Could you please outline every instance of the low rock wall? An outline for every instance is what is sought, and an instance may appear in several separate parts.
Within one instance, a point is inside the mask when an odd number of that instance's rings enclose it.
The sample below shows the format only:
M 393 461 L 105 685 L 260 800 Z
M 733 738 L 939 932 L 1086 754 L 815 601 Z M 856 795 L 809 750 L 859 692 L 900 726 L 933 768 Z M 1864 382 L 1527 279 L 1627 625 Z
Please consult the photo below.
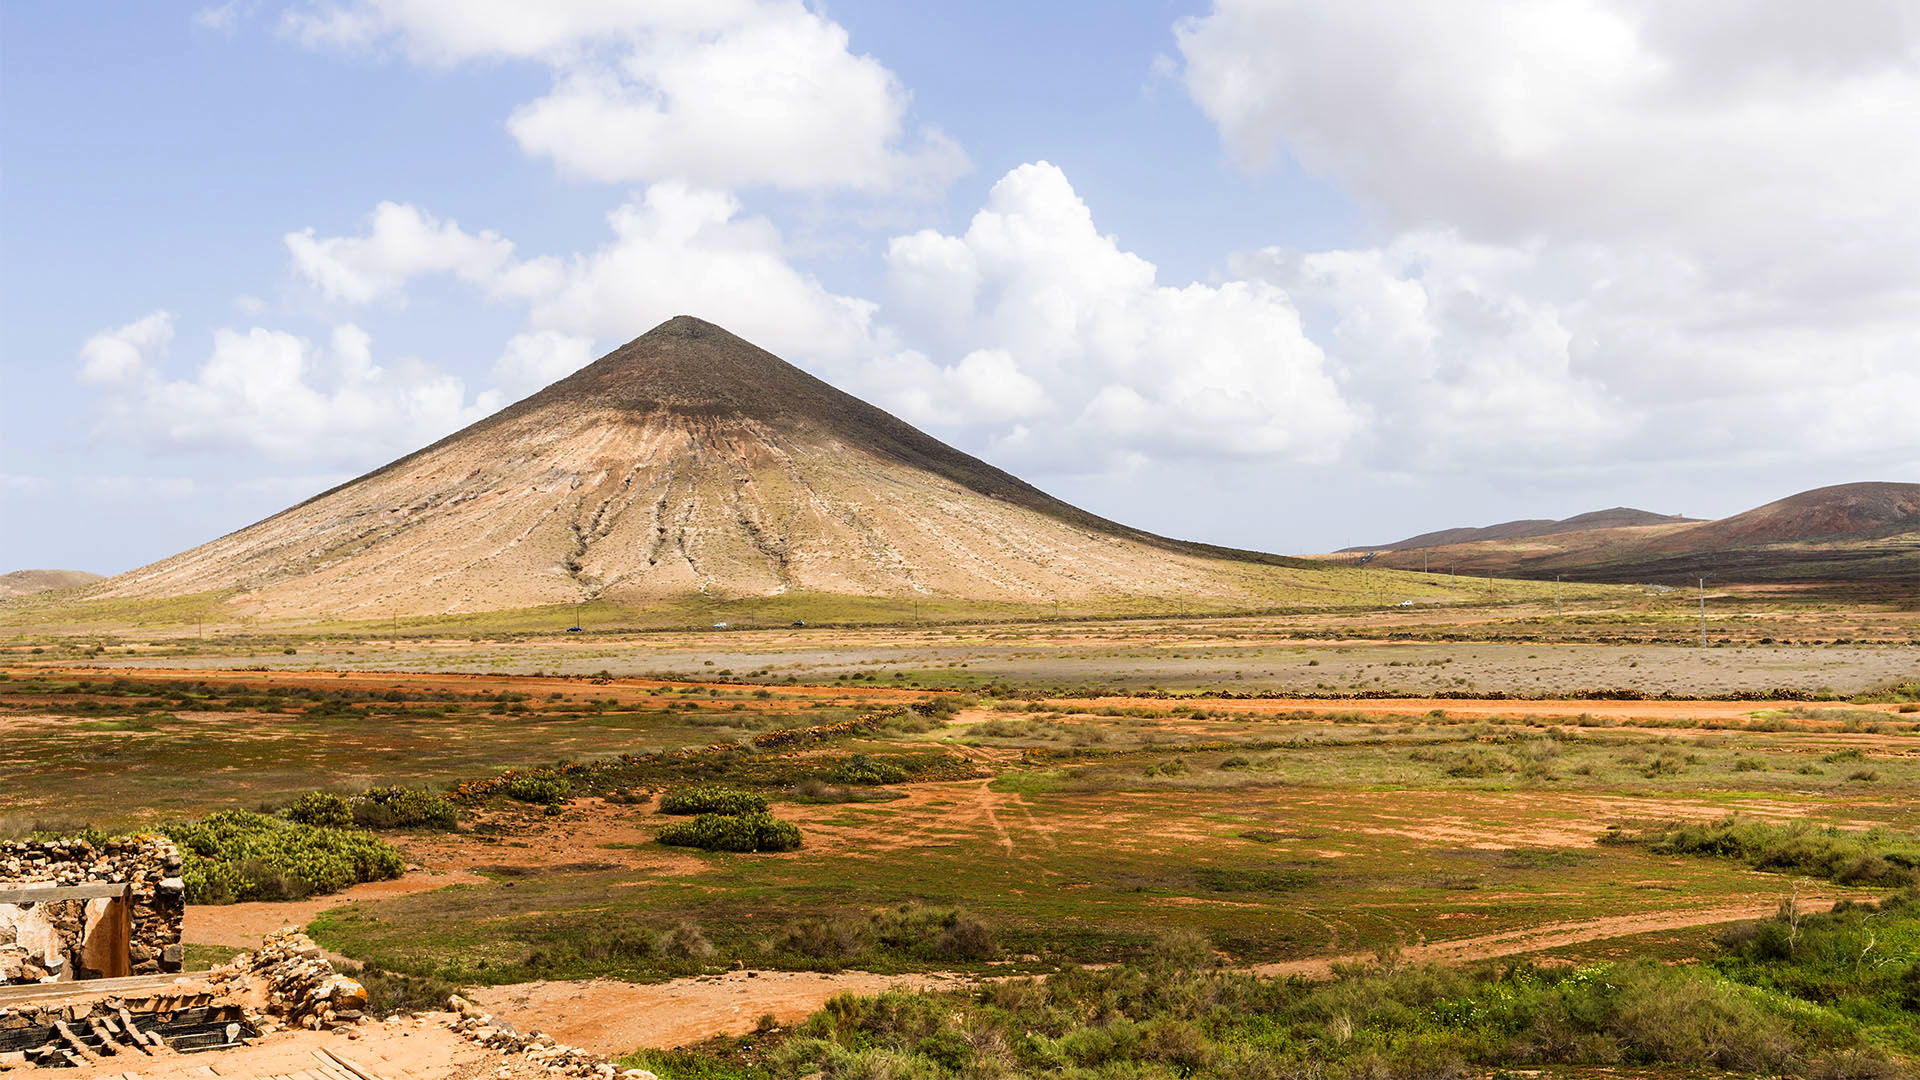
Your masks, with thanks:
M 84 840 L 0 842 L 0 887 L 123 884 L 129 885 L 129 974 L 152 974 L 180 972 L 184 960 L 181 935 L 185 911 L 185 887 L 180 875 L 182 858 L 171 840 L 153 835 L 94 843 Z M 0 984 L 36 982 L 65 975 L 90 976 L 84 942 L 103 905 L 102 901 L 64 900 L 20 905 L 0 905 Z

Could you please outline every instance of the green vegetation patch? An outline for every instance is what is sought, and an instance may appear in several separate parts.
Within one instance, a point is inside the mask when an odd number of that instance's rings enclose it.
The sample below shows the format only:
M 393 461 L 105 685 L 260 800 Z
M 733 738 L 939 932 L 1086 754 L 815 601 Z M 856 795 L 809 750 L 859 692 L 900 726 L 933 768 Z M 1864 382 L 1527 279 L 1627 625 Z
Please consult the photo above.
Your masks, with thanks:
M 1548 971 L 1522 965 L 1498 973 L 1430 968 L 1353 973 L 1329 983 L 1269 979 L 1169 963 L 1098 970 L 1071 969 L 1040 981 L 1019 980 L 941 994 L 901 992 L 835 998 L 764 1058 L 771 1076 L 1030 1077 L 1402 1077 L 1453 1078 L 1503 1066 L 1645 1066 L 1826 1076 L 1894 1077 L 1905 1070 L 1862 1026 L 1806 1003 L 1756 991 L 1712 972 L 1637 962 Z
M 765 812 L 740 814 L 704 813 L 688 821 L 673 823 L 662 829 L 657 838 L 662 844 L 697 848 L 710 851 L 748 852 L 783 852 L 797 850 L 803 844 L 799 829 L 791 823 L 780 820 Z
M 658 809 L 660 813 L 684 815 L 711 814 L 737 815 L 765 813 L 770 805 L 767 798 L 761 795 L 715 785 L 702 785 L 668 792 L 661 797 Z
M 347 797 L 328 792 L 314 791 L 302 795 L 281 811 L 280 815 L 297 824 L 333 827 L 357 826 L 366 829 L 452 829 L 457 825 L 458 809 L 446 799 L 423 789 L 391 786 L 371 789 L 357 796 Z
M 923 961 L 981 961 L 993 959 L 999 951 L 996 933 L 988 923 L 964 908 L 910 902 L 861 914 L 842 914 L 800 919 L 789 924 L 769 943 L 769 951 L 779 957 L 841 965 L 877 959 L 879 955 Z
M 399 877 L 405 862 L 397 849 L 367 832 L 348 828 L 308 825 L 247 811 L 229 810 L 215 813 L 204 820 L 173 825 L 163 830 L 181 850 L 188 903 L 217 904 L 257 900 L 282 900 L 335 892 L 355 883 Z
M 1884 828 L 1852 832 L 1799 820 L 1779 825 L 1735 814 L 1707 824 L 1671 823 L 1640 831 L 1615 828 L 1601 838 L 1603 843 L 1639 845 L 1656 854 L 1680 854 L 1741 860 L 1756 869 L 1813 876 L 1845 885 L 1898 887 L 1920 885 L 1920 839 Z

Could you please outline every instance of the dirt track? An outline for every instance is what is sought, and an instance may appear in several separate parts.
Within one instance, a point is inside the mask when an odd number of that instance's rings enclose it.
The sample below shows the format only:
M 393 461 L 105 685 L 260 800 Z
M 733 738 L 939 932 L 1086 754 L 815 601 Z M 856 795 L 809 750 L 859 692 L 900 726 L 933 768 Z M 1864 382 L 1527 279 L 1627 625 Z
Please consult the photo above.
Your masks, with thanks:
M 1644 912 L 1598 919 L 1562 922 L 1487 935 L 1411 945 L 1400 949 L 1399 960 L 1410 963 L 1463 963 L 1639 934 L 1764 918 L 1778 911 L 1778 898 L 1711 908 Z M 1258 965 L 1250 970 L 1262 975 L 1319 978 L 1331 975 L 1337 965 L 1374 962 L 1378 955 L 1359 953 Z M 1839 897 L 1826 895 L 1801 897 L 1802 907 L 1826 907 Z

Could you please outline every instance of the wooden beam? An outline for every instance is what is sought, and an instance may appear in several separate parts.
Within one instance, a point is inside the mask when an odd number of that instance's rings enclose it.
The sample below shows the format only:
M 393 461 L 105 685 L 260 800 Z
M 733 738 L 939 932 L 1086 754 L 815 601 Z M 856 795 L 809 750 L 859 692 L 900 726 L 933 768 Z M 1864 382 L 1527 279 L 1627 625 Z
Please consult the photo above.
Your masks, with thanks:
M 23 886 L 0 886 L 0 904 L 17 904 L 104 898 L 126 898 L 130 891 L 130 884 L 123 883 L 94 883 L 66 886 L 27 885 Z

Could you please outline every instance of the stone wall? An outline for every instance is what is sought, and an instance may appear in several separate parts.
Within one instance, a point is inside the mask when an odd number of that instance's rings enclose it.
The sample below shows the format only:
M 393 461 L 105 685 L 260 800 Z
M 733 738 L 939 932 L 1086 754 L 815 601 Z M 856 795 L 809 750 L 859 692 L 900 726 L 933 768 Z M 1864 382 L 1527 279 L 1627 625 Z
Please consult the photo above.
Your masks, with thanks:
M 129 885 L 130 931 L 128 946 L 131 974 L 180 972 L 183 961 L 181 934 L 185 911 L 185 892 L 178 849 L 164 837 L 152 835 L 106 841 L 99 846 L 84 840 L 0 842 L 0 886 L 61 886 L 121 882 Z M 0 985 L 95 974 L 83 944 L 108 905 L 101 900 L 66 900 L 23 905 L 0 905 Z M 58 941 L 58 955 L 50 956 L 44 946 L 48 930 Z

